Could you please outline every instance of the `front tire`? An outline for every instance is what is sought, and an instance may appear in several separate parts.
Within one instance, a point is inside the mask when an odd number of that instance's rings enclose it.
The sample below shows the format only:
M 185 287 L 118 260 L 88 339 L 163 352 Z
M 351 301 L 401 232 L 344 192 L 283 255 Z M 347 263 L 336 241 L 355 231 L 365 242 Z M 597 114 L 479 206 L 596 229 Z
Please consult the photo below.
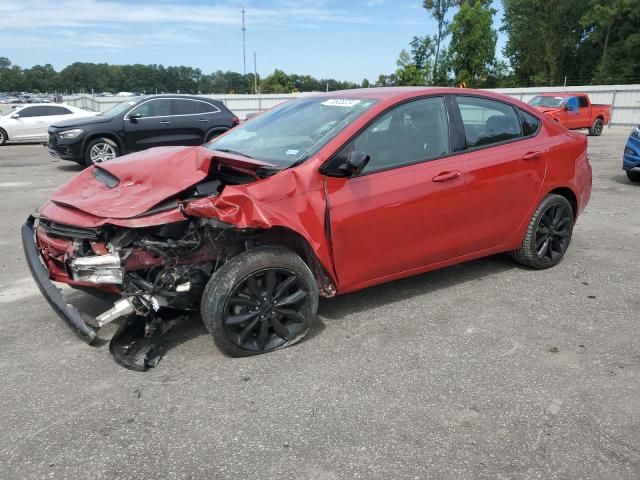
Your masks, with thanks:
M 628 171 L 626 171 L 626 174 L 629 180 L 635 182 L 640 182 L 640 172 Z
M 106 138 L 98 138 L 90 141 L 87 145 L 85 151 L 85 164 L 89 166 L 111 160 L 119 156 L 120 152 L 117 144 L 113 140 Z
M 318 287 L 311 271 L 298 255 L 282 247 L 264 246 L 244 252 L 228 261 L 212 275 L 204 291 L 201 303 L 202 318 L 217 347 L 231 356 L 249 356 L 268 352 L 292 345 L 304 337 L 311 327 L 318 308 Z
M 603 120 L 599 118 L 597 118 L 589 129 L 589 136 L 599 136 L 601 135 L 603 130 L 604 124 Z
M 565 197 L 555 194 L 549 194 L 541 202 L 531 219 L 520 248 L 512 253 L 515 260 L 521 264 L 536 269 L 544 269 L 552 267 L 561 261 L 571 241 L 574 218 L 573 208 Z
M 0 128 L 0 146 L 4 145 L 8 139 L 8 135 L 7 134 L 4 130 Z

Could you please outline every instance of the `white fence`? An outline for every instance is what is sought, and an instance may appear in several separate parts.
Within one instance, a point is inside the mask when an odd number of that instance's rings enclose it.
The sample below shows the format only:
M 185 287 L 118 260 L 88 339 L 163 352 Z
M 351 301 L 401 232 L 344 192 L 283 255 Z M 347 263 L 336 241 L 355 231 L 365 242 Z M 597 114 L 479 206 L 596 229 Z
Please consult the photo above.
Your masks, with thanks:
M 526 102 L 536 95 L 543 93 L 579 92 L 588 94 L 592 103 L 612 105 L 612 117 L 610 125 L 615 126 L 634 126 L 640 124 L 640 85 L 606 85 L 601 86 L 549 87 L 523 88 L 494 89 L 496 91 L 514 97 Z
M 558 87 L 513 88 L 493 90 L 516 98 L 526 102 L 534 96 L 541 93 L 562 92 L 581 92 L 589 95 L 593 103 L 609 104 L 613 106 L 611 126 L 617 126 L 626 127 L 640 124 L 640 85 L 608 85 L 606 86 Z M 247 94 L 203 95 L 220 100 L 241 119 L 245 118 L 247 114 L 264 110 L 290 99 L 305 96 L 312 95 L 312 93 L 297 93 L 293 94 Z M 65 102 L 78 107 L 94 111 L 105 111 L 122 101 L 127 97 L 94 97 L 89 94 L 80 95 L 63 97 Z M 0 110 L 4 112 L 12 107 L 9 105 L 0 105 Z

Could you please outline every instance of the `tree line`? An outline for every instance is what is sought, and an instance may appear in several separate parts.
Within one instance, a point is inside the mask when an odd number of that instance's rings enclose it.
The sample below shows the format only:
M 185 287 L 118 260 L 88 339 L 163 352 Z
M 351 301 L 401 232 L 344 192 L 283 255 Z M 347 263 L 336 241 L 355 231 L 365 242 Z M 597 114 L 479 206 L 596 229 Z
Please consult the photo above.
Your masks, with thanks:
M 640 83 L 640 30 L 640 4 L 638 0 L 502 0 L 504 11 L 500 30 L 506 35 L 506 44 L 502 52 L 506 60 L 499 60 L 496 54 L 497 31 L 492 27 L 495 13 L 491 0 L 423 0 L 423 6 L 437 25 L 437 34 L 413 38 L 407 49 L 400 51 L 396 72 L 378 77 L 377 85 L 464 85 L 472 87 L 513 87 L 629 83 Z
M 220 70 L 205 75 L 200 69 L 185 66 L 141 65 L 117 65 L 76 62 L 57 72 L 50 64 L 21 68 L 4 57 L 0 57 L 0 91 L 63 92 L 111 92 L 126 91 L 151 93 L 162 92 L 203 93 L 285 93 L 299 91 L 320 91 L 375 86 L 418 85 L 462 85 L 470 87 L 502 87 L 628 83 L 640 83 L 640 9 L 637 0 L 502 0 L 504 12 L 500 29 L 507 37 L 502 61 L 496 51 L 498 32 L 493 27 L 493 20 L 496 13 L 491 0 L 423 0 L 422 5 L 435 23 L 436 34 L 417 36 L 400 52 L 395 72 L 380 75 L 375 81 L 363 80 L 360 84 L 332 79 L 317 79 L 309 75 L 289 74 L 279 69 L 264 78 L 256 78 L 252 75 Z
M 25 68 L 13 64 L 5 57 L 0 57 L 0 91 L 9 92 L 34 92 L 38 93 L 67 92 L 92 92 L 96 93 L 109 92 L 113 93 L 123 91 L 149 93 L 177 92 L 186 93 L 255 93 L 256 87 L 263 93 L 290 93 L 296 91 L 316 91 L 348 89 L 361 86 L 352 82 L 344 82 L 333 79 L 317 79 L 307 75 L 287 74 L 280 69 L 263 79 L 258 77 L 257 85 L 253 73 L 244 75 L 236 72 L 219 70 L 205 75 L 200 69 L 185 66 L 141 65 L 114 65 L 76 62 L 58 72 L 49 64 Z

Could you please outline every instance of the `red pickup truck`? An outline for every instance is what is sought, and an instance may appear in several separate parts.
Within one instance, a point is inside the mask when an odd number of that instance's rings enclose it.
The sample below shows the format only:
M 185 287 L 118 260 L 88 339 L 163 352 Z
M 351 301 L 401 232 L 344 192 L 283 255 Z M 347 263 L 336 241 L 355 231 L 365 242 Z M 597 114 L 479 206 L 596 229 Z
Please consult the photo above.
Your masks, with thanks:
M 612 105 L 596 104 L 592 104 L 587 94 L 573 93 L 549 93 L 538 95 L 531 99 L 528 103 L 539 111 L 546 114 L 569 129 L 576 129 L 589 128 L 589 135 L 596 136 L 601 135 L 604 126 L 610 122 Z

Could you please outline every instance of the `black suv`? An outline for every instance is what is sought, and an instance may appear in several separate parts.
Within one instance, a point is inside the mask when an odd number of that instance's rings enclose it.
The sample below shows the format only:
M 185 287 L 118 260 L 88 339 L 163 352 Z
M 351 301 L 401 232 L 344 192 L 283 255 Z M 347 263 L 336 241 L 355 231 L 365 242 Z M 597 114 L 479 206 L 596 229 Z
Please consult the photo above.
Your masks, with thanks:
M 48 142 L 49 154 L 54 157 L 89 165 L 113 159 L 118 156 L 156 146 L 199 145 L 205 143 L 239 123 L 239 119 L 219 101 L 202 97 L 179 95 L 155 95 L 131 98 L 96 116 L 86 118 L 56 122 L 48 130 L 49 138 Z

